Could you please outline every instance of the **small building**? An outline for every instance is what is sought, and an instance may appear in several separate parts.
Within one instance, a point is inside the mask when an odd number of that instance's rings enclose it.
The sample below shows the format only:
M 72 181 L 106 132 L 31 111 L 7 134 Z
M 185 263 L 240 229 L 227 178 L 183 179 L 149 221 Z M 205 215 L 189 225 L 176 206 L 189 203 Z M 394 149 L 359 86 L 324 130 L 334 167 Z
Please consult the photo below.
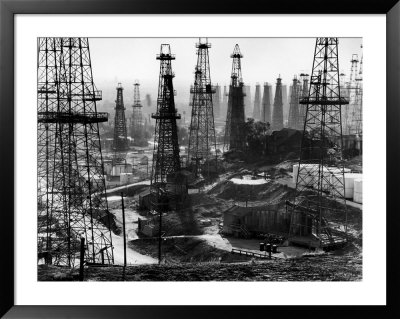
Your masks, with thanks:
M 223 212 L 223 233 L 232 236 L 249 238 L 259 234 L 271 233 L 288 235 L 290 223 L 290 216 L 284 211 L 280 211 L 274 206 L 243 207 L 235 205 Z
M 133 183 L 135 179 L 134 175 L 131 173 L 121 173 L 120 176 L 120 184 L 123 185 Z
M 140 158 L 139 163 L 141 165 L 147 165 L 149 160 L 147 156 L 144 156 Z
M 120 185 L 120 176 L 116 176 L 108 175 L 106 177 L 106 187 L 108 188 L 118 186 Z
M 112 164 L 112 160 L 103 160 L 104 168 L 104 174 L 107 175 L 111 175 L 113 165 Z
M 154 221 L 151 219 L 149 220 L 141 218 L 138 218 L 138 231 L 139 233 L 148 237 L 152 237 L 155 236 L 158 231 L 158 226 L 157 228 L 154 224 Z
M 139 196 L 139 209 L 142 210 L 150 210 L 151 208 L 151 196 L 150 189 L 146 189 L 146 190 L 140 193 Z
M 132 164 L 124 163 L 116 163 L 118 164 L 114 164 L 114 167 L 113 165 L 111 175 L 116 176 L 120 176 L 122 172 L 123 173 L 132 173 Z

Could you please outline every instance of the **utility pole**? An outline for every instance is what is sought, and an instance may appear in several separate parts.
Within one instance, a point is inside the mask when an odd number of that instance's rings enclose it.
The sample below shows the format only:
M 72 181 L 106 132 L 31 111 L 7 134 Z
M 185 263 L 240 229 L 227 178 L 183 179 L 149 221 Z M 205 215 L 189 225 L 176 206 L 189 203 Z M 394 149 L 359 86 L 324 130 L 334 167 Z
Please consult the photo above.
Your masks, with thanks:
M 162 246 L 162 210 L 159 210 L 159 234 L 158 251 L 158 257 L 159 263 L 158 261 L 159 266 L 161 264 Z
M 85 246 L 85 237 L 83 236 L 81 237 L 80 246 L 80 264 L 79 277 L 79 281 L 83 281 L 84 279 L 84 264 Z
M 121 192 L 121 196 L 122 210 L 123 228 L 123 236 L 124 254 L 124 267 L 128 266 L 127 265 L 126 247 L 126 229 L 125 218 L 124 201 L 124 197 L 123 192 Z

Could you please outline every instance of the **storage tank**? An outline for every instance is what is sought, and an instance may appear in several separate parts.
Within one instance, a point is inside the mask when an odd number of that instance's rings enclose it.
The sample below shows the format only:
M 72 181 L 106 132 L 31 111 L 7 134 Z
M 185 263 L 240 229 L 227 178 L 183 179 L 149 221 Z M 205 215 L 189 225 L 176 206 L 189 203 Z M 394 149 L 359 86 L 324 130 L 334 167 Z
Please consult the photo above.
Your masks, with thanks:
M 362 179 L 360 178 L 354 180 L 354 190 L 353 201 L 358 203 L 362 203 Z
M 120 176 L 120 184 L 125 184 L 132 183 L 133 181 L 133 174 L 131 173 L 121 173 Z
M 120 173 L 120 184 L 127 184 L 128 182 L 128 174 L 126 173 Z
M 354 173 L 346 173 L 348 174 L 344 174 L 344 176 L 345 182 L 344 180 L 345 192 L 344 197 L 348 199 L 353 198 L 354 190 L 354 180 L 362 178 L 362 174 Z M 336 189 L 341 196 L 343 196 L 343 189 L 340 189 L 340 186 L 343 185 L 343 176 L 340 174 L 335 174 L 331 176 L 331 184 L 336 187 Z
M 299 176 L 299 185 L 313 185 L 313 182 L 315 178 L 315 175 L 318 174 L 318 164 L 300 164 L 301 178 Z M 293 165 L 293 183 L 296 184 L 297 176 L 299 173 L 299 164 L 295 164 L 297 165 Z
M 115 176 L 120 176 L 121 173 L 131 173 L 132 171 L 132 165 L 130 164 L 117 164 L 112 167 L 112 175 Z
M 106 175 L 110 175 L 112 171 L 112 164 L 110 161 L 109 163 L 105 163 L 104 166 L 104 172 Z

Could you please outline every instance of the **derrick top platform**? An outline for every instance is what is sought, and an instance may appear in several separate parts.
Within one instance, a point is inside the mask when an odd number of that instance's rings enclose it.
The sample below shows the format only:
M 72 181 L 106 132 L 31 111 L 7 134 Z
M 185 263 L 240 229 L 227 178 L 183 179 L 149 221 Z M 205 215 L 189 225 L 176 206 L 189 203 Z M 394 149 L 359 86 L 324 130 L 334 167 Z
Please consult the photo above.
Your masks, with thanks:
M 157 60 L 175 60 L 175 54 L 163 53 L 159 53 L 161 54 L 157 54 L 156 57 Z
M 93 123 L 108 122 L 108 113 L 104 112 L 87 112 L 83 113 L 67 112 L 38 112 L 38 123 L 78 123 L 82 124 Z

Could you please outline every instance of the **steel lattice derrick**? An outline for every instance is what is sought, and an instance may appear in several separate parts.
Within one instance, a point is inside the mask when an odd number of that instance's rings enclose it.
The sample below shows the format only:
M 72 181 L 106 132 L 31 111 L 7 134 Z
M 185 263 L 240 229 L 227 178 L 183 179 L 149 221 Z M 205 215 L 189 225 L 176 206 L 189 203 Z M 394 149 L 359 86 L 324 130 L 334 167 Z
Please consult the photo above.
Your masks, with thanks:
M 271 87 L 266 81 L 264 84 L 264 88 L 262 101 L 261 120 L 262 122 L 271 124 Z
M 67 228 L 64 226 L 68 221 L 68 216 L 62 211 L 52 209 L 54 196 L 60 195 L 52 193 L 55 142 L 56 134 L 56 123 L 50 123 L 38 122 L 38 252 L 48 252 L 52 251 L 52 247 L 57 247 L 61 246 L 63 241 L 53 235 L 56 222 L 60 224 L 60 230 L 65 236 Z M 59 76 L 61 47 L 56 42 L 56 38 L 40 38 L 38 41 L 38 111 L 44 113 L 57 111 L 59 90 L 57 83 L 57 79 Z M 68 255 L 67 252 L 62 257 L 66 260 Z M 58 202 L 62 204 L 62 197 Z M 50 262 L 47 257 L 46 263 Z
M 244 89 L 244 85 L 242 77 L 241 64 L 241 58 L 244 56 L 240 53 L 240 49 L 237 43 L 231 56 L 232 60 L 232 65 L 231 80 L 229 88 L 228 103 L 227 115 L 224 142 L 224 150 L 244 150 L 245 144 L 245 140 L 243 137 L 243 130 L 245 122 L 244 97 L 245 96 Z
M 355 113 L 355 109 L 357 108 L 356 102 L 357 96 L 357 87 L 358 65 L 359 61 L 358 58 L 358 54 L 353 54 L 351 61 L 350 79 L 347 85 L 348 96 L 349 104 L 345 106 L 343 112 L 344 126 L 343 131 L 344 129 L 345 134 L 350 134 L 354 133 L 354 119 L 353 117 Z
M 288 125 L 289 128 L 298 129 L 299 127 L 299 105 L 300 91 L 301 89 L 300 82 L 295 75 L 293 81 L 291 91 L 290 106 L 289 110 Z
M 133 107 L 132 120 L 132 125 L 131 134 L 135 141 L 137 141 L 143 138 L 144 128 L 144 123 L 142 113 L 142 106 L 140 98 L 140 92 L 139 88 L 140 84 L 139 81 L 135 81 L 134 86 L 134 102 L 132 106 Z
M 359 71 L 355 78 L 355 94 L 354 107 L 352 117 L 353 121 L 352 126 L 354 131 L 353 132 L 360 137 L 362 134 L 362 101 L 363 87 L 362 83 L 363 79 L 363 56 L 361 56 L 360 65 Z M 361 47 L 362 49 L 362 44 Z
M 223 112 L 221 112 L 221 117 L 226 118 L 227 118 L 228 104 L 228 95 L 229 95 L 227 90 L 227 86 L 225 85 L 224 84 L 224 88 L 222 100 Z
M 279 75 L 277 79 L 275 94 L 274 101 L 272 116 L 272 130 L 277 131 L 281 130 L 283 127 L 283 110 L 282 89 L 282 80 Z
M 116 152 L 123 152 L 129 150 L 129 145 L 127 137 L 127 131 L 125 113 L 125 109 L 123 99 L 123 88 L 120 82 L 115 90 L 117 90 L 117 95 L 115 111 L 114 126 L 114 131 L 113 150 Z
M 345 242 L 347 227 L 347 216 L 345 194 L 344 166 L 342 160 L 342 135 L 341 108 L 349 102 L 341 96 L 339 81 L 338 38 L 317 38 L 312 71 L 308 96 L 299 102 L 306 105 L 306 112 L 299 165 L 293 170 L 296 177 L 296 195 L 293 203 L 289 205 L 291 213 L 291 221 L 289 237 L 303 236 L 316 237 L 322 246 L 331 245 Z M 335 221 L 343 232 L 339 232 L 332 227 L 331 220 Z
M 167 180 L 167 175 L 180 171 L 180 163 L 179 150 L 176 120 L 181 118 L 176 109 L 174 99 L 175 92 L 173 86 L 173 75 L 171 61 L 175 59 L 175 55 L 171 55 L 170 44 L 162 44 L 160 54 L 155 58 L 160 61 L 160 65 L 159 82 L 157 104 L 157 112 L 151 116 L 156 120 L 155 131 L 153 160 L 151 180 L 152 188 L 158 190 L 166 186 Z
M 302 84 L 302 86 L 300 94 L 300 99 L 304 99 L 308 96 L 309 76 L 310 75 L 302 73 L 301 72 L 300 77 Z M 299 114 L 298 129 L 303 131 L 304 127 L 306 112 L 306 106 L 303 104 L 299 104 Z
M 253 118 L 256 120 L 260 120 L 261 118 L 260 110 L 261 106 L 261 97 L 260 84 L 258 83 L 256 83 L 255 97 L 254 101 Z
M 191 121 L 190 128 L 187 166 L 191 167 L 196 177 L 203 172 L 206 167 L 203 166 L 207 164 L 207 172 L 210 172 L 211 166 L 216 170 L 217 161 L 215 129 L 214 125 L 213 102 L 213 96 L 215 89 L 211 83 L 209 59 L 209 54 L 208 49 L 212 46 L 206 40 L 200 39 L 196 45 L 197 51 L 197 64 L 195 70 L 195 79 L 190 91 L 193 95 Z
M 221 86 L 217 84 L 215 86 L 215 93 L 213 99 L 213 107 L 214 117 L 216 118 L 220 118 L 221 116 Z
M 101 100 L 101 92 L 96 89 L 93 82 L 88 38 L 40 38 L 38 60 L 38 135 L 39 199 L 39 220 L 46 220 L 38 231 L 41 238 L 45 227 L 48 240 L 44 249 L 49 253 L 56 264 L 74 266 L 76 260 L 81 236 L 85 236 L 86 242 L 85 261 L 90 262 L 98 262 L 113 263 L 111 233 L 103 223 L 110 224 L 107 201 L 105 199 L 105 186 L 98 123 L 104 121 L 105 114 L 97 114 L 96 101 Z M 39 252 L 44 250 L 39 242 Z M 46 198 L 45 205 L 42 197 Z

